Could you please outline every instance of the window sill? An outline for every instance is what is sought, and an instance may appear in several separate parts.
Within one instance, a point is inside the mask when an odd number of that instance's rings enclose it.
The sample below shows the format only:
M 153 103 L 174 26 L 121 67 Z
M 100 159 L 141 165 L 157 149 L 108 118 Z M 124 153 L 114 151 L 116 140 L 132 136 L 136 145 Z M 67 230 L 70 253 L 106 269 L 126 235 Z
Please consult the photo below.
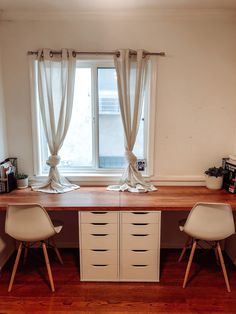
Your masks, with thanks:
M 66 177 L 71 183 L 74 183 L 80 185 L 101 185 L 118 184 L 122 176 L 122 174 L 118 173 L 117 174 L 93 173 L 81 173 L 81 175 L 75 174 L 69 174 L 63 173 L 62 175 Z M 30 177 L 30 184 L 45 182 L 47 177 L 47 174 L 43 175 L 38 175 Z M 148 175 L 143 174 L 144 179 L 148 179 L 149 177 Z

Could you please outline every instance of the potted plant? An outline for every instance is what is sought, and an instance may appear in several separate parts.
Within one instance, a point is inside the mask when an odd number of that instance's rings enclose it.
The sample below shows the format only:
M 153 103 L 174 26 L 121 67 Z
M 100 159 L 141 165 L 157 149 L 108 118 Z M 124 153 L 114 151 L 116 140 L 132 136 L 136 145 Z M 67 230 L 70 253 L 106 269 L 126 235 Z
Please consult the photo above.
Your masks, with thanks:
M 17 187 L 19 189 L 23 189 L 28 187 L 28 175 L 23 173 L 19 173 L 16 175 Z
M 223 180 L 223 175 L 227 172 L 221 167 L 212 167 L 205 171 L 206 177 L 206 187 L 210 189 L 220 189 L 222 188 Z

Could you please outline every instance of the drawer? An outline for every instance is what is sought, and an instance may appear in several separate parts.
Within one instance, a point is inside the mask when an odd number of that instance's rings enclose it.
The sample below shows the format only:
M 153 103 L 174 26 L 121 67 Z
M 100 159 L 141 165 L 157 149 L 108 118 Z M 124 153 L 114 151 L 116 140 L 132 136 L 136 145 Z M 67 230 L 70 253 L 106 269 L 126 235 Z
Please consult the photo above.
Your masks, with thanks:
M 118 214 L 117 212 L 99 211 L 93 211 L 89 212 L 85 211 L 87 212 L 80 212 L 80 223 L 114 223 L 114 224 L 118 222 Z
M 157 235 L 147 234 L 127 234 L 123 233 L 121 236 L 121 249 L 146 249 L 157 249 L 159 245 L 159 239 Z
M 95 264 L 84 264 L 82 268 L 81 275 L 81 280 L 83 281 L 87 280 L 88 281 L 117 281 L 118 279 L 118 265 L 112 264 L 100 264 L 93 263 Z
M 81 236 L 81 249 L 117 249 L 118 245 L 118 238 L 117 234 L 105 234 L 107 233 L 101 234 L 92 234 L 82 233 Z
M 146 262 L 145 264 L 139 265 L 135 264 L 131 265 L 121 265 L 120 272 L 120 280 L 127 281 L 159 281 L 159 276 L 158 269 L 156 265 L 148 265 Z
M 131 265 L 136 264 L 147 265 L 145 264 L 152 265 L 157 265 L 158 261 L 158 259 L 157 250 L 147 250 L 141 249 L 143 250 L 122 250 L 120 253 L 120 259 L 121 265 Z
M 134 234 L 158 234 L 159 232 L 159 226 L 158 224 L 146 223 L 125 223 L 127 224 L 122 224 L 121 228 L 121 232 L 123 233 Z
M 99 211 L 89 212 L 85 211 L 87 212 L 80 212 L 80 223 L 114 223 L 114 224 L 118 222 L 118 212 Z
M 112 234 L 117 234 L 118 225 L 117 224 L 107 223 L 85 223 L 80 225 L 80 229 L 81 233 L 98 234 L 109 234 L 114 233 Z
M 96 249 L 92 250 L 81 250 L 81 255 L 82 265 L 89 264 L 117 264 L 118 260 L 118 254 L 117 250 L 99 249 Z
M 121 220 L 122 224 L 129 223 L 151 223 L 155 224 L 159 223 L 160 219 L 160 212 L 156 212 L 138 211 L 135 211 L 131 212 L 121 212 Z

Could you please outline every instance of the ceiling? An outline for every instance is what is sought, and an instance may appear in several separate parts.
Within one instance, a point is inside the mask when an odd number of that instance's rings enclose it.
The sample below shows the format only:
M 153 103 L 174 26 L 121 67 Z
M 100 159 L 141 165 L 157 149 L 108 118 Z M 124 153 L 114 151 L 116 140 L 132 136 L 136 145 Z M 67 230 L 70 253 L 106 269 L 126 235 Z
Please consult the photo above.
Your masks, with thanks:
M 12 11 L 34 11 L 61 12 L 69 11 L 67 12 L 76 11 L 78 12 L 83 11 L 93 11 L 116 10 L 131 10 L 170 9 L 232 9 L 236 9 L 236 0 L 19 0 L 0 0 L 0 10 L 7 12 Z

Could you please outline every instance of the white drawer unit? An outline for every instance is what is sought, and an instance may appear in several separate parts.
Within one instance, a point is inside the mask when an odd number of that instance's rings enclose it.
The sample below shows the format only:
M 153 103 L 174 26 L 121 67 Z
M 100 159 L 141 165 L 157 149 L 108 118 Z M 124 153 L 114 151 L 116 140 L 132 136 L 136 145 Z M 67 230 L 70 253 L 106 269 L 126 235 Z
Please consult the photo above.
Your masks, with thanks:
M 120 212 L 120 281 L 159 281 L 159 271 L 160 249 L 160 228 L 161 212 L 154 211 L 156 212 L 134 211 L 136 212 Z
M 80 268 L 81 280 L 86 281 L 159 281 L 160 240 L 160 228 L 161 212 L 157 211 L 134 211 L 130 212 L 124 211 L 118 212 L 100 211 L 92 212 L 79 212 L 79 219 L 80 241 Z
M 79 212 L 80 248 L 80 277 L 82 281 L 117 281 L 119 278 L 118 244 L 119 239 L 118 226 L 118 212 L 97 211 L 95 212 Z

